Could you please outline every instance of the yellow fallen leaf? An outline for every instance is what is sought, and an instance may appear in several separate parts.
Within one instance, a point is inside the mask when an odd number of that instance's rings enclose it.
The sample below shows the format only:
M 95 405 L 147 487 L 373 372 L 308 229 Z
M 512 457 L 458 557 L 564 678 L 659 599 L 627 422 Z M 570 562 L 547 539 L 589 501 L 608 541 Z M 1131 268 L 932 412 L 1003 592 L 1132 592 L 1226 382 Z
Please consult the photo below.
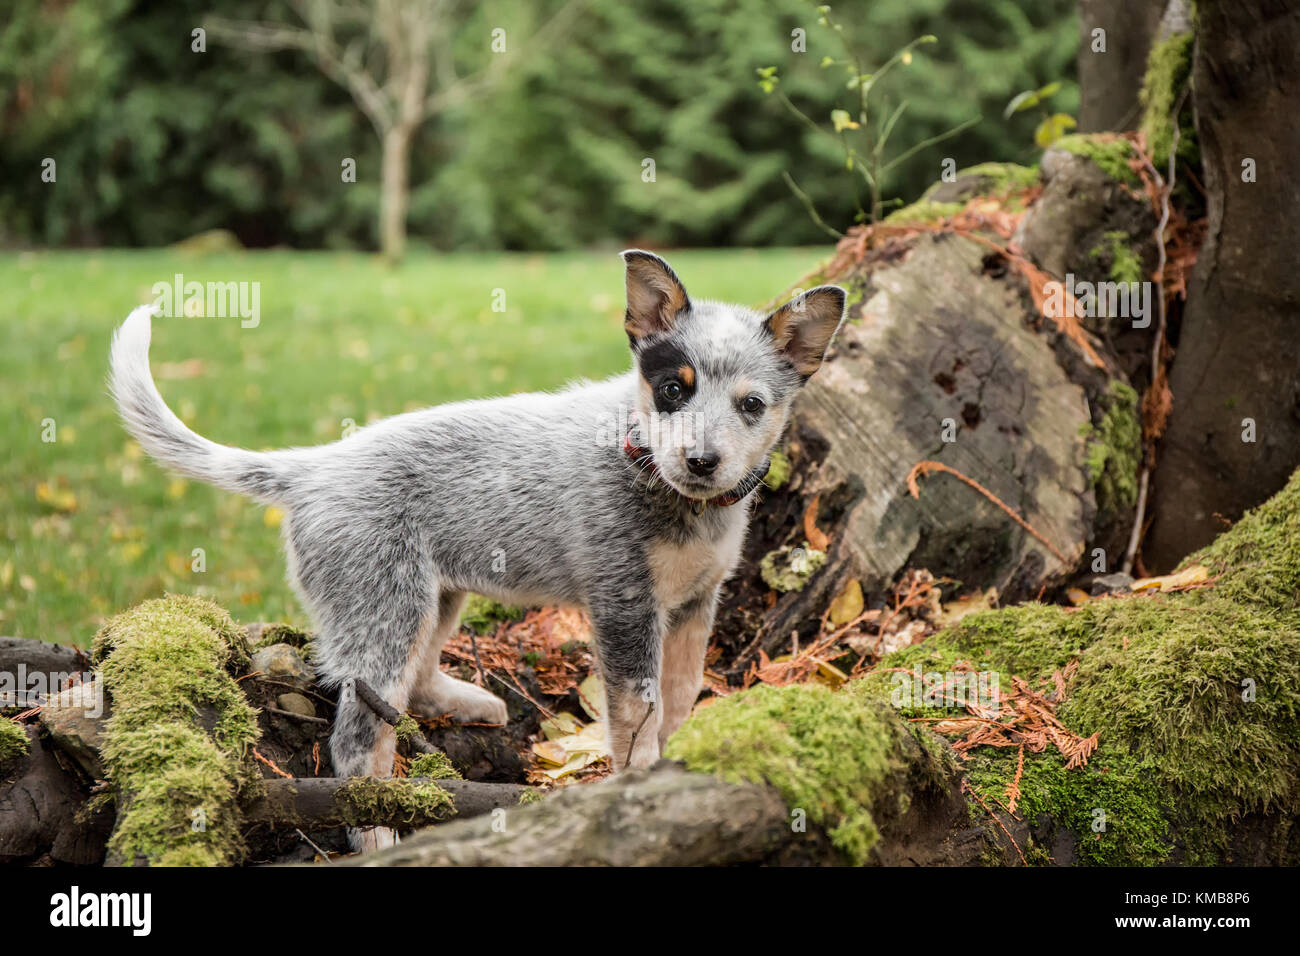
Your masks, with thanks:
M 264 511 L 263 518 L 264 525 L 270 528 L 277 528 L 281 525 L 284 515 L 283 510 L 275 506 L 270 506 Z
M 19 584 L 22 589 L 29 592 L 35 591 L 37 585 L 35 579 L 29 575 L 24 574 L 19 577 Z
M 1076 606 L 1081 606 L 1087 603 L 1091 600 L 1091 596 L 1085 591 L 1079 588 L 1069 588 L 1065 594 L 1071 603 Z
M 990 587 L 982 593 L 977 591 L 965 597 L 944 604 L 936 623 L 941 627 L 946 627 L 956 624 L 969 614 L 995 607 L 998 599 L 998 593 L 996 588 Z
M 566 712 L 559 712 L 552 718 L 547 718 L 541 721 L 541 729 L 548 742 L 549 741 L 579 733 L 583 726 L 582 722 L 573 714 Z
M 174 500 L 183 497 L 188 486 L 188 482 L 180 478 L 173 478 L 169 483 L 167 489 L 167 496 Z
M 848 676 L 842 671 L 833 665 L 823 661 L 818 661 L 814 678 L 833 688 L 838 687 L 848 681 Z
M 569 757 L 563 747 L 552 740 L 547 740 L 533 744 L 532 748 L 535 754 L 545 762 L 557 766 L 563 765 Z
M 1168 591 L 1201 583 L 1208 579 L 1208 570 L 1205 566 L 1197 564 L 1170 575 L 1139 579 L 1131 584 L 1131 590 L 1135 592 L 1147 590 Z
M 581 682 L 578 688 L 580 705 L 592 720 L 599 720 L 601 716 L 600 708 L 604 706 L 604 693 L 603 684 L 598 674 L 594 672 Z
M 14 575 L 14 567 L 12 561 L 7 561 L 0 565 L 0 588 L 8 589 L 12 583 Z
M 829 618 L 831 625 L 841 627 L 856 619 L 862 612 L 864 608 L 864 598 L 860 583 L 856 578 L 851 578 L 831 604 Z

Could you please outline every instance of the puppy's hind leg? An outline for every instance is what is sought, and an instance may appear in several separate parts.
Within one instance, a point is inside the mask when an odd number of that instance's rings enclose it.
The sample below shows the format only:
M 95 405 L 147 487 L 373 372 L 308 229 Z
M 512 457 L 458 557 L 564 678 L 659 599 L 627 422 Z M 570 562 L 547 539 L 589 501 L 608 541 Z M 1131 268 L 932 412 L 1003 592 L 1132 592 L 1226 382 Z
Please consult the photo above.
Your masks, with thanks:
M 430 626 L 431 608 L 426 612 L 406 594 L 406 599 L 372 603 L 363 611 L 352 610 L 345 628 L 323 628 L 317 640 L 318 654 L 327 683 L 340 687 L 330 747 L 335 776 L 344 777 L 364 776 L 391 777 L 396 746 L 395 730 L 377 716 L 355 692 L 352 680 L 363 680 L 373 691 L 399 712 L 405 711 L 420 662 L 418 649 L 421 632 Z M 365 830 L 349 830 L 349 837 L 354 849 L 366 851 L 394 844 L 395 832 L 382 827 Z
M 446 674 L 440 669 L 440 650 L 457 629 L 460 615 L 466 596 L 465 592 L 443 591 L 438 603 L 438 617 L 418 651 L 421 661 L 411 692 L 410 707 L 415 712 L 431 718 L 450 713 L 461 721 L 505 724 L 508 719 L 506 703 L 486 689 Z

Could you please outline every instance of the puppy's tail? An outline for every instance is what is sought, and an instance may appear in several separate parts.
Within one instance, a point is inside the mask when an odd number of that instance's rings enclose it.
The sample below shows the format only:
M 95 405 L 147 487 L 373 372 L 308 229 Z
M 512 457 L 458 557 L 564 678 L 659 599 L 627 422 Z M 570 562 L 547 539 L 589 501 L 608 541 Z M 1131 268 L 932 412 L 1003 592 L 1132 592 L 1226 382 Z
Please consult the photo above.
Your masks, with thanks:
M 217 444 L 193 432 L 167 407 L 152 378 L 148 361 L 153 306 L 142 306 L 133 310 L 112 338 L 109 387 L 127 429 L 150 456 L 181 474 L 250 496 L 265 503 L 286 502 L 300 450 L 256 452 Z

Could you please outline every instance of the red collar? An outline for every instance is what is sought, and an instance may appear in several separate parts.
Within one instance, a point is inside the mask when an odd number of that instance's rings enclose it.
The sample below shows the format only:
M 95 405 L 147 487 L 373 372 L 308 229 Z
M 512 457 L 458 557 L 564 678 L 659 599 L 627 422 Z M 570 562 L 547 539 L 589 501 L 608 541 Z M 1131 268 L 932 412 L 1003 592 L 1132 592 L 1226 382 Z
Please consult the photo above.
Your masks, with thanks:
M 734 488 L 710 499 L 692 499 L 678 492 L 679 496 L 696 507 L 697 513 L 706 504 L 721 507 L 728 507 L 741 501 L 760 486 L 770 467 L 770 459 L 765 458 L 761 465 L 752 471 Z M 653 459 L 651 450 L 635 444 L 632 437 L 633 429 L 628 430 L 623 445 L 623 451 L 630 460 L 639 464 L 649 458 L 645 468 L 653 474 L 660 474 L 657 466 Z

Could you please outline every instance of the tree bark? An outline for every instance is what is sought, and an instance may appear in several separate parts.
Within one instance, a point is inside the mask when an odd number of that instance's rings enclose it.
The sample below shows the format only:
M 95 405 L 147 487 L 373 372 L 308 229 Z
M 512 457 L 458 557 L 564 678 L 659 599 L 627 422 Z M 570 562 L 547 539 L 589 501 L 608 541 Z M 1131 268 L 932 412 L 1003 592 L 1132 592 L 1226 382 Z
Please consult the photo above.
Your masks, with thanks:
M 1204 0 L 1198 5 L 1199 27 L 1193 82 L 1208 204 L 1209 230 L 1193 275 L 1171 376 L 1174 403 L 1169 428 L 1159 447 L 1155 477 L 1155 522 L 1143 551 L 1149 568 L 1167 570 L 1192 550 L 1210 541 L 1219 529 L 1281 488 L 1300 461 L 1300 273 L 1294 260 L 1300 244 L 1300 184 L 1294 170 L 1300 151 L 1300 125 L 1292 121 L 1300 101 L 1300 9 L 1287 0 Z M 1257 181 L 1244 181 L 1244 161 L 1253 162 Z
M 1081 132 L 1121 131 L 1135 129 L 1140 116 L 1138 97 L 1146 67 L 1148 54 L 1159 27 L 1164 4 L 1131 0 L 1080 0 L 1080 44 L 1077 60 L 1080 87 L 1079 128 Z M 1097 28 L 1105 31 L 1106 52 L 1093 52 L 1093 32 Z
M 394 263 L 400 261 L 405 251 L 409 194 L 409 169 L 412 128 L 399 124 L 385 131 L 381 141 L 382 146 L 381 193 L 379 220 L 381 252 L 388 261 Z

